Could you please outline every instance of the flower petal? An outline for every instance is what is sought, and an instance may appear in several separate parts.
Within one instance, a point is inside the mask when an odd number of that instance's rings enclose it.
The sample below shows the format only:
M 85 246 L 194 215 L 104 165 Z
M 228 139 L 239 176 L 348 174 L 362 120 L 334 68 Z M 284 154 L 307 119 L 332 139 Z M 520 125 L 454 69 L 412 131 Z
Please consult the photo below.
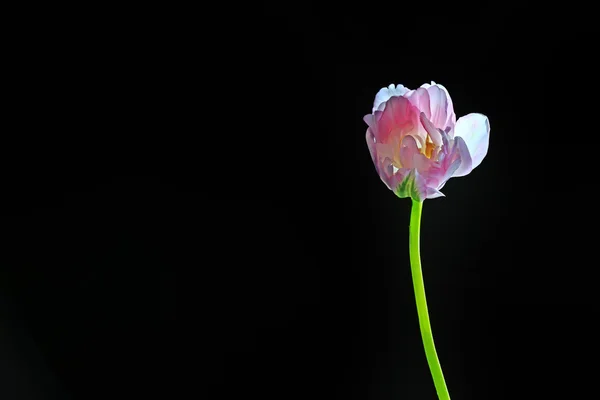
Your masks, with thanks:
M 437 128 L 446 129 L 447 116 L 448 100 L 445 92 L 436 85 L 435 85 L 425 89 L 429 92 L 431 114 L 430 119 L 434 126 Z
M 411 169 L 414 168 L 413 160 L 415 155 L 420 154 L 420 150 L 415 139 L 412 135 L 408 135 L 403 138 L 402 143 L 400 149 L 400 161 L 403 167 Z
M 368 147 L 372 160 L 375 165 L 375 166 L 378 171 L 378 162 L 376 148 L 375 136 L 374 135 L 371 128 L 368 128 L 366 134 L 366 139 Z
M 489 144 L 490 125 L 488 119 L 485 115 L 477 113 L 472 113 L 462 117 L 457 121 L 455 129 L 455 136 L 459 136 L 464 139 L 472 160 L 472 169 L 478 166 L 486 155 L 488 150 Z
M 418 88 L 418 89 L 410 91 L 405 95 L 414 106 L 429 119 L 431 115 L 430 100 L 429 93 L 426 89 L 422 88 Z M 423 125 L 424 124 L 419 124 L 419 135 L 425 140 L 427 136 L 427 132 Z
M 428 119 L 431 116 L 430 101 L 429 93 L 427 89 L 421 88 L 417 88 L 419 89 L 409 91 L 406 96 L 414 106 L 418 108 L 420 112 L 424 112 Z
M 435 198 L 445 196 L 440 190 L 451 177 L 466 175 L 481 163 L 488 151 L 490 126 L 487 117 L 481 114 L 470 114 L 457 121 L 452 101 L 446 88 L 433 82 L 411 91 L 402 85 L 389 85 L 378 92 L 374 101 L 372 114 L 366 115 L 364 120 L 368 126 L 366 138 L 370 154 L 379 175 L 383 182 L 399 197 L 410 197 L 421 202 L 427 198 Z
M 460 166 L 462 161 L 460 158 L 456 158 L 453 162 L 449 164 L 443 178 L 441 183 L 437 189 L 441 189 L 449 179 L 453 177 Z
M 436 147 L 441 147 L 443 143 L 442 136 L 440 132 L 426 116 L 422 111 L 420 114 L 420 120 L 429 136 Z
M 472 159 L 468 148 L 465 142 L 462 137 L 456 136 L 454 139 L 455 152 L 456 150 L 458 152 L 458 156 L 460 160 L 460 164 L 453 174 L 452 177 L 459 177 L 464 176 L 470 173 L 473 168 L 472 163 Z
M 372 128 L 375 126 L 376 122 L 375 116 L 372 114 L 368 114 L 363 117 L 363 121 L 371 128 Z
M 429 91 L 431 102 L 433 103 L 434 99 L 440 100 L 440 103 L 445 103 L 444 108 L 446 118 L 434 119 L 436 112 L 432 103 L 431 107 L 431 114 L 430 118 L 436 127 L 440 128 L 449 133 L 451 138 L 453 137 L 453 133 L 456 122 L 456 115 L 453 108 L 453 102 L 447 89 L 442 85 L 432 81 L 431 84 L 424 84 L 420 87 L 427 89 Z M 444 96 L 439 92 L 441 90 Z M 436 91 L 436 94 L 431 92 Z M 431 89 L 435 87 L 437 89 Z
M 392 96 L 402 96 L 410 90 L 401 85 L 397 85 L 392 84 L 379 90 L 375 97 L 372 112 L 374 112 L 378 110 L 382 111 L 379 107 L 389 100 Z
M 442 192 L 437 189 L 429 187 L 427 189 L 427 199 L 432 199 L 440 197 L 445 197 L 445 196 Z
M 418 117 L 418 111 L 405 97 L 391 97 L 385 104 L 384 112 L 376 111 L 375 116 L 377 127 L 374 132 L 377 142 L 389 143 L 394 138 L 400 138 L 407 134 L 413 133 L 419 125 Z
M 395 193 L 399 186 L 405 179 L 410 173 L 410 169 L 404 168 L 398 169 L 394 171 L 394 169 L 391 165 L 387 173 L 383 175 L 382 178 L 388 187 Z
M 405 174 L 404 178 L 394 190 L 395 193 L 398 197 L 403 198 L 409 197 L 413 199 L 419 201 L 424 201 L 427 197 L 427 187 L 423 178 L 416 169 L 411 169 L 408 174 Z

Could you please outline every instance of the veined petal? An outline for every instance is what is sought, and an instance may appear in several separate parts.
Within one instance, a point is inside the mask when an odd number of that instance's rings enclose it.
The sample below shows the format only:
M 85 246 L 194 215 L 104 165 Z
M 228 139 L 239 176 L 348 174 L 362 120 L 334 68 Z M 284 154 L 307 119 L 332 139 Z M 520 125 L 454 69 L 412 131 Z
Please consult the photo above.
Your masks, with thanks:
M 390 164 L 390 167 L 386 174 L 382 174 L 382 179 L 391 190 L 395 193 L 398 188 L 401 184 L 407 177 L 410 173 L 411 170 L 408 168 L 401 168 L 394 171 L 392 166 Z
M 398 197 L 403 198 L 409 197 L 413 199 L 419 201 L 424 201 L 427 197 L 427 187 L 423 178 L 416 169 L 411 169 L 409 173 L 404 176 L 404 178 L 394 190 L 394 191 Z
M 472 113 L 462 117 L 457 121 L 455 129 L 455 136 L 459 136 L 464 139 L 472 160 L 472 169 L 478 166 L 486 155 L 488 150 L 489 144 L 490 125 L 488 119 L 485 115 L 477 113 Z
M 372 112 L 378 110 L 382 111 L 379 107 L 389 100 L 392 96 L 402 96 L 410 90 L 401 85 L 397 85 L 391 84 L 390 85 L 379 90 L 375 97 Z

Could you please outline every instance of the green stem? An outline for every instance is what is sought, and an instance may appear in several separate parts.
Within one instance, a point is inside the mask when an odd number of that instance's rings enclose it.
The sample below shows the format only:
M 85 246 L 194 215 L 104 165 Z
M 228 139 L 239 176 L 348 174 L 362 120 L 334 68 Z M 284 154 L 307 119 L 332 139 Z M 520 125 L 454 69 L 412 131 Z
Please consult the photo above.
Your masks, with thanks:
M 421 334 L 426 356 L 438 396 L 440 400 L 450 400 L 449 394 L 435 347 L 428 312 L 422 271 L 421 266 L 419 237 L 420 239 L 420 226 L 423 203 L 412 199 L 412 204 L 410 221 L 409 248 L 412 277 L 415 293 L 416 303 Z

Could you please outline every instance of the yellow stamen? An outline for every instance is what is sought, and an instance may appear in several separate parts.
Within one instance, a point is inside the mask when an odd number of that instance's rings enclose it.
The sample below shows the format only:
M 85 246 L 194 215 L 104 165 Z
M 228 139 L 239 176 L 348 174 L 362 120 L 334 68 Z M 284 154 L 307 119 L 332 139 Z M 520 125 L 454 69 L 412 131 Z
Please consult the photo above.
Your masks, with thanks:
M 423 154 L 426 155 L 427 158 L 431 159 L 433 154 L 436 147 L 434 143 L 432 141 L 429 135 L 427 137 L 426 144 L 423 150 Z
M 431 142 L 427 142 L 425 150 L 425 154 L 427 158 L 431 158 L 434 150 L 435 149 L 435 145 Z

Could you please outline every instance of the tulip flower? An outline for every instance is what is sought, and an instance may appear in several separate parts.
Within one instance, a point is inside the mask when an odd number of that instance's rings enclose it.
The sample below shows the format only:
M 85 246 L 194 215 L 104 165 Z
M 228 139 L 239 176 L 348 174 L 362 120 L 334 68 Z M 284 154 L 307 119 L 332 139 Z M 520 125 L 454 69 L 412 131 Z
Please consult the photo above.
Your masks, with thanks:
M 372 114 L 367 115 L 363 118 L 369 127 L 367 131 L 367 144 L 377 171 L 384 183 L 400 197 L 410 197 L 416 201 L 443 196 L 440 190 L 451 177 L 465 176 L 481 163 L 488 149 L 490 126 L 486 116 L 475 113 L 469 114 L 456 120 L 452 101 L 446 88 L 433 82 L 414 90 L 410 90 L 401 85 L 392 85 L 379 91 L 375 98 Z
M 465 176 L 480 164 L 488 152 L 490 127 L 489 120 L 485 115 L 474 113 L 456 119 L 451 98 L 445 87 L 433 82 L 412 91 L 402 85 L 392 84 L 382 89 L 376 94 L 371 114 L 365 115 L 364 120 L 368 126 L 366 134 L 367 145 L 377 172 L 384 183 L 400 198 L 410 197 L 412 201 L 409 235 L 409 252 L 414 289 L 421 333 L 427 359 L 438 396 L 442 400 L 450 400 L 449 394 L 435 347 L 428 313 L 421 265 L 419 244 L 421 215 L 424 200 L 444 196 L 441 190 L 450 178 Z

